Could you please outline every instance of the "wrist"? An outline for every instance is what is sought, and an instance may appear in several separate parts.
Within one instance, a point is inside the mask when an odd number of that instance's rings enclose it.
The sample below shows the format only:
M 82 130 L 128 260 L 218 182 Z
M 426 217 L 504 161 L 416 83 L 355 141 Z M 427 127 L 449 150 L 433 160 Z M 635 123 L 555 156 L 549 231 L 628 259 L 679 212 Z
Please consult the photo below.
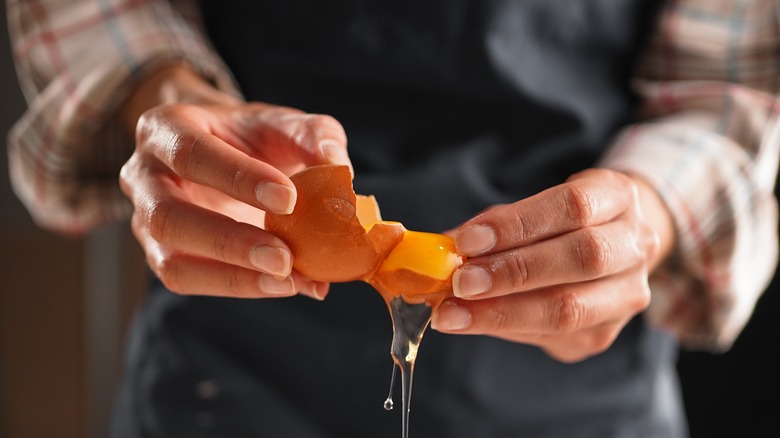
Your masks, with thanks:
M 657 249 L 652 256 L 649 262 L 649 268 L 651 272 L 667 258 L 672 251 L 676 244 L 676 233 L 673 218 L 664 201 L 655 188 L 643 178 L 632 174 L 628 174 L 637 187 L 640 207 L 641 212 L 645 220 L 656 233 L 659 240 L 659 244 Z
M 238 99 L 217 89 L 208 81 L 184 64 L 176 64 L 160 68 L 149 74 L 139 82 L 120 108 L 119 113 L 119 118 L 122 125 L 132 136 L 135 131 L 135 127 L 142 114 L 153 107 L 164 104 L 179 103 L 204 104 L 238 104 Z

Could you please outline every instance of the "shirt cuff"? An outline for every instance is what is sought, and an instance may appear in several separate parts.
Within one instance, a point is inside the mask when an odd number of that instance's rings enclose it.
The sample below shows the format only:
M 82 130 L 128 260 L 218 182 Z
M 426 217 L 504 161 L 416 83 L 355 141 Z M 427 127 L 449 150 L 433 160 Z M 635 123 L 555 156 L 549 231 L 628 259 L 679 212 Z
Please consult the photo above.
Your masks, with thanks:
M 746 324 L 758 299 L 771 280 L 777 258 L 777 206 L 773 193 L 750 173 L 757 166 L 752 157 L 730 139 L 711 131 L 712 115 L 702 112 L 691 111 L 656 121 L 634 125 L 620 133 L 602 162 L 602 166 L 642 177 L 658 191 L 672 215 L 676 230 L 677 245 L 673 253 L 651 276 L 652 301 L 645 315 L 651 323 L 675 335 L 685 348 L 723 351 L 730 347 Z
M 91 28 L 76 40 L 59 42 L 67 56 L 67 68 L 53 73 L 47 84 L 30 100 L 28 110 L 9 132 L 9 161 L 14 189 L 37 223 L 46 228 L 66 234 L 78 234 L 128 216 L 132 208 L 119 190 L 118 171 L 134 150 L 133 140 L 121 127 L 116 119 L 117 110 L 139 81 L 152 71 L 166 65 L 184 62 L 221 90 L 235 96 L 241 96 L 229 71 L 202 36 L 173 10 L 155 3 L 123 12 L 117 25 L 125 34 L 109 32 L 111 23 Z M 40 72 L 35 67 L 22 65 L 20 71 L 30 70 L 31 78 Z M 71 45 L 82 51 L 77 55 L 71 52 Z

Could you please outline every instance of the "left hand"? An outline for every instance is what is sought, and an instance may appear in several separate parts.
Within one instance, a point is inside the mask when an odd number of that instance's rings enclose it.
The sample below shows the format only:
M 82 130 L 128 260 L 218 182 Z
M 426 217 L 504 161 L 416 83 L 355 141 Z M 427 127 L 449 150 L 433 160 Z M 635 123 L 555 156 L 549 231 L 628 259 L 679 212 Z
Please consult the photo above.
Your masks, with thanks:
M 651 302 L 647 276 L 669 251 L 673 242 L 671 218 L 657 194 L 643 181 L 612 170 L 590 169 L 571 176 L 565 183 L 513 204 L 496 206 L 470 220 L 455 231 L 456 245 L 460 253 L 470 258 L 453 276 L 454 298 L 445 301 L 433 315 L 432 328 L 444 332 L 462 334 L 484 334 L 512 341 L 536 345 L 553 357 L 564 362 L 575 362 L 604 351 L 612 344 L 624 326 Z
M 119 174 L 121 188 L 133 205 L 132 229 L 144 252 L 150 268 L 169 290 L 178 294 L 258 298 L 286 297 L 299 293 L 324 300 L 330 284 L 310 280 L 292 269 L 294 255 L 282 239 L 263 229 L 265 211 L 289 215 L 296 201 L 297 191 L 288 176 L 307 166 L 330 163 L 350 165 L 346 147 L 346 135 L 340 123 L 330 116 L 304 113 L 300 110 L 257 102 L 246 103 L 223 93 L 186 66 L 174 65 L 156 71 L 141 81 L 121 109 L 120 116 L 128 130 L 135 133 L 136 149 Z

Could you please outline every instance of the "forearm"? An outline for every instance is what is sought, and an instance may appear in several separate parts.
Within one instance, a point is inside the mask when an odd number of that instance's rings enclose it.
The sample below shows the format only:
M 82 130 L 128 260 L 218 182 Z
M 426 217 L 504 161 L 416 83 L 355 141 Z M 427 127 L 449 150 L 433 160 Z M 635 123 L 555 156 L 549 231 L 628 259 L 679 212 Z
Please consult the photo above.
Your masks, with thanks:
M 9 25 L 19 80 L 28 102 L 28 109 L 12 129 L 8 138 L 9 166 L 14 189 L 37 223 L 45 228 L 68 234 L 78 234 L 127 216 L 131 209 L 120 192 L 115 175 L 133 150 L 132 136 L 126 134 L 131 123 L 118 121 L 118 114 L 129 95 L 139 90 L 137 80 L 173 64 L 187 66 L 221 90 L 238 96 L 230 74 L 202 36 L 166 1 L 137 2 L 124 8 L 112 0 L 103 3 L 64 0 L 55 2 L 8 2 Z M 110 16 L 114 26 L 107 26 L 105 20 Z
M 650 320 L 673 333 L 689 348 L 725 349 L 730 346 L 746 323 L 758 298 L 766 287 L 776 267 L 777 249 L 777 203 L 773 193 L 780 154 L 780 98 L 778 62 L 780 39 L 776 24 L 780 14 L 772 1 L 757 1 L 745 8 L 719 6 L 705 0 L 685 0 L 666 7 L 638 71 L 637 90 L 643 98 L 642 120 L 619 134 L 601 165 L 642 178 L 659 194 L 671 214 L 675 237 L 670 254 L 650 278 L 653 289 L 653 301 L 647 314 Z M 743 27 L 727 26 L 735 20 L 745 23 Z M 734 44 L 724 51 L 725 41 L 730 41 Z

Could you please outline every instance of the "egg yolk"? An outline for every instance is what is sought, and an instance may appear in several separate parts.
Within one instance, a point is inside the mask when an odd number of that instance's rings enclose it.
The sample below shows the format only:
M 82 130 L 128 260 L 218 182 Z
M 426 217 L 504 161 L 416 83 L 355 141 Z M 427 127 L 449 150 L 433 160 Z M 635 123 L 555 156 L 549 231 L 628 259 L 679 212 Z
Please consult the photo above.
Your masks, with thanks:
M 385 257 L 375 272 L 364 279 L 381 293 L 387 302 L 402 295 L 408 303 L 424 302 L 435 307 L 452 291 L 451 277 L 455 269 L 462 265 L 464 259 L 456 253 L 454 241 L 451 237 L 445 235 L 425 232 L 412 231 L 404 229 L 402 238 Z M 397 224 L 397 222 L 381 221 L 382 224 Z
M 445 281 L 449 279 L 456 268 L 462 264 L 462 259 L 456 252 L 454 240 L 448 236 L 432 233 L 412 231 L 406 230 L 403 238 L 392 250 L 387 256 L 375 275 L 381 275 L 395 270 L 404 269 L 438 280 Z

